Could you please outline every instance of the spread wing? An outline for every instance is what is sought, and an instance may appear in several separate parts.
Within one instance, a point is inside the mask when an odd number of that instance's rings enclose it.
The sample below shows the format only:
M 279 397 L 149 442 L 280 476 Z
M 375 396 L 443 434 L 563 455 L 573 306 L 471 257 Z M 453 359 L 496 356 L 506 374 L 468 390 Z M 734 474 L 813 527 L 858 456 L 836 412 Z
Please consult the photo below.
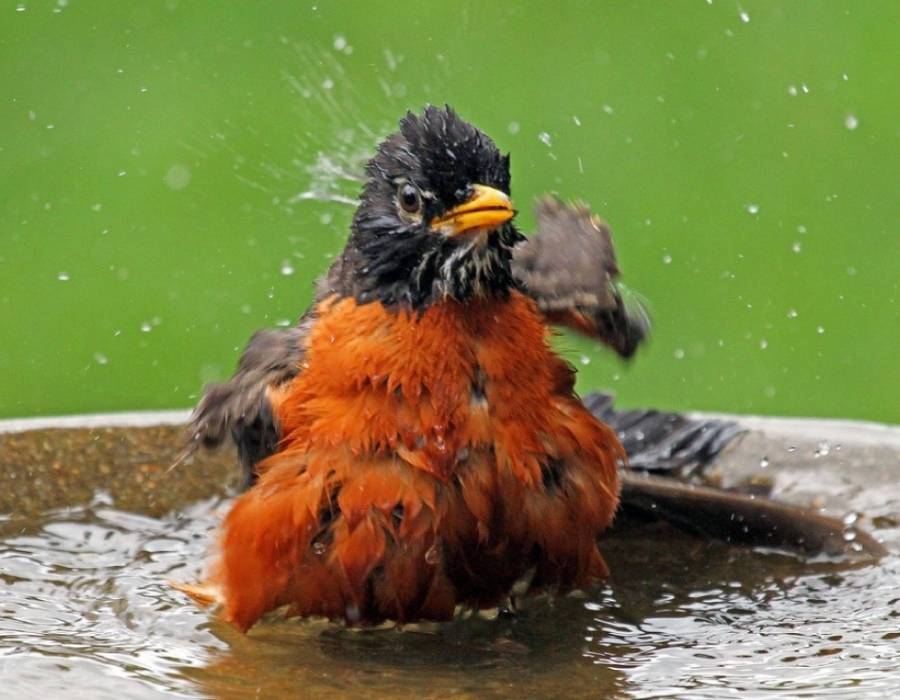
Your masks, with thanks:
M 548 195 L 538 201 L 536 207 L 537 233 L 518 245 L 513 254 L 513 273 L 536 302 L 549 323 L 568 327 L 604 343 L 626 358 L 631 357 L 641 342 L 649 335 L 650 323 L 646 308 L 618 281 L 619 271 L 608 226 L 583 204 L 568 204 Z
M 342 271 L 343 256 L 338 256 L 328 272 L 317 281 L 313 303 L 294 327 L 262 330 L 253 335 L 242 355 L 234 375 L 226 382 L 207 385 L 188 425 L 189 441 L 174 460 L 173 467 L 184 461 L 201 446 L 210 449 L 218 447 L 230 436 L 236 445 L 243 474 L 242 488 L 249 487 L 256 479 L 255 467 L 261 460 L 275 452 L 281 436 L 269 395 L 270 391 L 290 382 L 300 372 L 307 338 L 316 320 L 316 308 L 321 300 L 333 293 Z
M 189 442 L 176 459 L 177 465 L 201 446 L 209 449 L 217 447 L 230 437 L 236 444 L 243 474 L 243 486 L 248 486 L 255 478 L 254 468 L 259 461 L 275 451 L 281 435 L 268 395 L 270 387 L 275 388 L 293 379 L 299 371 L 303 357 L 305 340 L 313 323 L 312 312 L 307 312 L 296 327 L 262 330 L 253 335 L 241 357 L 236 371 L 228 381 L 207 386 L 188 424 Z

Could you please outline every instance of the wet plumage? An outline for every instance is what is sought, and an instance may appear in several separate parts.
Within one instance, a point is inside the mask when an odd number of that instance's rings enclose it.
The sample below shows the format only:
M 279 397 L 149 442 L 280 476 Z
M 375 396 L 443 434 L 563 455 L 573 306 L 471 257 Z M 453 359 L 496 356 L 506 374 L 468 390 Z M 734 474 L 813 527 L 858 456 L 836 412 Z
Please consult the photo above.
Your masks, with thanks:
M 208 590 L 223 604 L 225 618 L 245 630 L 267 611 L 286 605 L 291 615 L 322 615 L 352 624 L 449 619 L 458 606 L 489 607 L 502 603 L 516 582 L 525 581 L 530 591 L 562 592 L 591 583 L 606 572 L 596 538 L 613 520 L 619 492 L 618 468 L 626 456 L 614 432 L 590 414 L 573 392 L 574 370 L 550 348 L 548 322 L 562 323 L 599 338 L 629 356 L 648 330 L 642 309 L 623 300 L 607 228 L 585 209 L 547 200 L 539 205 L 540 235 L 527 239 L 515 228 L 509 194 L 509 161 L 488 137 L 447 109 L 428 107 L 422 115 L 408 114 L 367 166 L 368 177 L 345 250 L 318 285 L 315 300 L 296 328 L 255 335 L 232 381 L 208 389 L 192 420 L 194 444 L 216 445 L 230 432 L 237 443 L 250 489 L 237 498 L 222 527 L 220 557 L 211 569 Z M 573 269 L 564 264 L 567 244 L 572 247 Z M 585 247 L 594 251 L 586 262 L 577 256 Z

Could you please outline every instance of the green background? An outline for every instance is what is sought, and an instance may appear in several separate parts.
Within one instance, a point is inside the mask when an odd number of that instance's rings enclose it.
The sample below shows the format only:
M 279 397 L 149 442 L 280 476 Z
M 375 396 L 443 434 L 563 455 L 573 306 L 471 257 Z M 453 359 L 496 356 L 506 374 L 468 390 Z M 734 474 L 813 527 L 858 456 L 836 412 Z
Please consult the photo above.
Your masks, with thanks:
M 566 336 L 559 341 L 581 371 L 579 388 L 610 387 L 624 405 L 900 421 L 898 382 L 900 235 L 900 2 L 817 2 L 500 2 L 129 2 L 0 1 L 0 417 L 190 406 L 203 382 L 228 375 L 252 330 L 298 318 L 311 296 L 311 282 L 343 244 L 353 207 L 336 200 L 353 197 L 359 185 L 333 172 L 356 165 L 407 109 L 447 101 L 512 153 L 513 191 L 526 229 L 531 225 L 530 201 L 545 189 L 586 200 L 612 224 L 626 282 L 648 300 L 655 322 L 653 342 L 628 366 L 584 340 Z

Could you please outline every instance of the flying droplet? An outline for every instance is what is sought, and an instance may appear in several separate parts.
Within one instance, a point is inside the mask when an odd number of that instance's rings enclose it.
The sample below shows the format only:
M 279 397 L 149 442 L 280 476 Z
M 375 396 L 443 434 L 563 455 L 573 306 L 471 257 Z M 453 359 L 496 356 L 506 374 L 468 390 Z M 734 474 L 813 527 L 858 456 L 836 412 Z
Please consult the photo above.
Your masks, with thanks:
M 679 360 L 683 359 L 685 355 L 685 351 L 681 348 L 676 348 L 674 351 L 673 355 L 675 359 Z
M 152 329 L 152 326 L 150 322 L 146 321 L 141 323 L 140 330 L 145 333 L 149 333 Z
M 69 273 L 63 271 L 58 273 L 57 278 L 59 281 L 66 282 L 70 280 L 70 278 Z
M 760 340 L 759 345 L 760 349 L 763 350 L 767 349 L 768 345 L 768 341 L 764 338 Z
M 336 35 L 334 39 L 333 44 L 334 49 L 339 51 L 343 51 L 347 46 L 347 42 L 346 38 L 340 35 Z
M 672 263 L 672 256 L 669 254 L 665 254 L 662 258 L 662 260 L 663 264 L 668 265 Z
M 109 361 L 107 356 L 101 352 L 96 352 L 93 357 L 97 364 L 102 366 L 107 365 Z
M 284 276 L 290 276 L 294 274 L 295 270 L 291 262 L 286 260 L 282 262 L 280 269 L 280 274 Z
M 802 245 L 799 241 L 795 241 L 792 245 L 791 249 L 795 253 L 800 253 L 802 249 Z
M 770 463 L 770 462 L 767 456 L 765 456 L 760 460 L 759 464 L 760 468 L 764 469 L 768 467 Z
M 793 319 L 797 318 L 799 314 L 795 308 L 790 308 L 787 313 L 787 318 L 792 319 Z
M 538 139 L 545 145 L 548 147 L 552 147 L 552 140 L 550 134 L 546 132 L 540 132 L 538 135 Z
M 818 325 L 816 329 L 817 333 L 821 335 L 824 334 L 825 330 L 824 326 L 820 325 Z
M 750 22 L 750 18 L 749 14 L 745 11 L 741 10 L 739 15 L 742 22 L 744 23 L 748 23 Z
M 191 180 L 191 172 L 187 165 L 180 164 L 173 164 L 168 170 L 164 178 L 166 185 L 171 189 L 175 191 L 180 191 L 185 189 L 189 184 Z
M 745 206 L 748 213 L 752 215 L 755 215 L 759 213 L 759 204 L 750 203 Z
M 844 122 L 845 128 L 852 131 L 856 129 L 859 125 L 858 119 L 854 114 L 850 114 L 846 116 Z
M 518 134 L 520 130 L 520 125 L 517 121 L 513 121 L 508 124 L 507 130 L 509 134 L 514 135 Z

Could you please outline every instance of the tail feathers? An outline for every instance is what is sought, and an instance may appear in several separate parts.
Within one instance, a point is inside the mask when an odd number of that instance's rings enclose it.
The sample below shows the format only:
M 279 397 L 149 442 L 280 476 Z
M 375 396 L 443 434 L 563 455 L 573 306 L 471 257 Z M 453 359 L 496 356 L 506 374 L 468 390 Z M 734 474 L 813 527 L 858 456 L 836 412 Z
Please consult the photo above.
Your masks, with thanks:
M 649 410 L 618 411 L 613 408 L 613 396 L 601 393 L 593 393 L 584 398 L 584 404 L 592 414 L 615 430 L 628 455 L 629 468 L 684 477 L 700 470 L 726 448 L 744 429 L 733 421 L 714 419 L 693 419 L 680 414 Z

